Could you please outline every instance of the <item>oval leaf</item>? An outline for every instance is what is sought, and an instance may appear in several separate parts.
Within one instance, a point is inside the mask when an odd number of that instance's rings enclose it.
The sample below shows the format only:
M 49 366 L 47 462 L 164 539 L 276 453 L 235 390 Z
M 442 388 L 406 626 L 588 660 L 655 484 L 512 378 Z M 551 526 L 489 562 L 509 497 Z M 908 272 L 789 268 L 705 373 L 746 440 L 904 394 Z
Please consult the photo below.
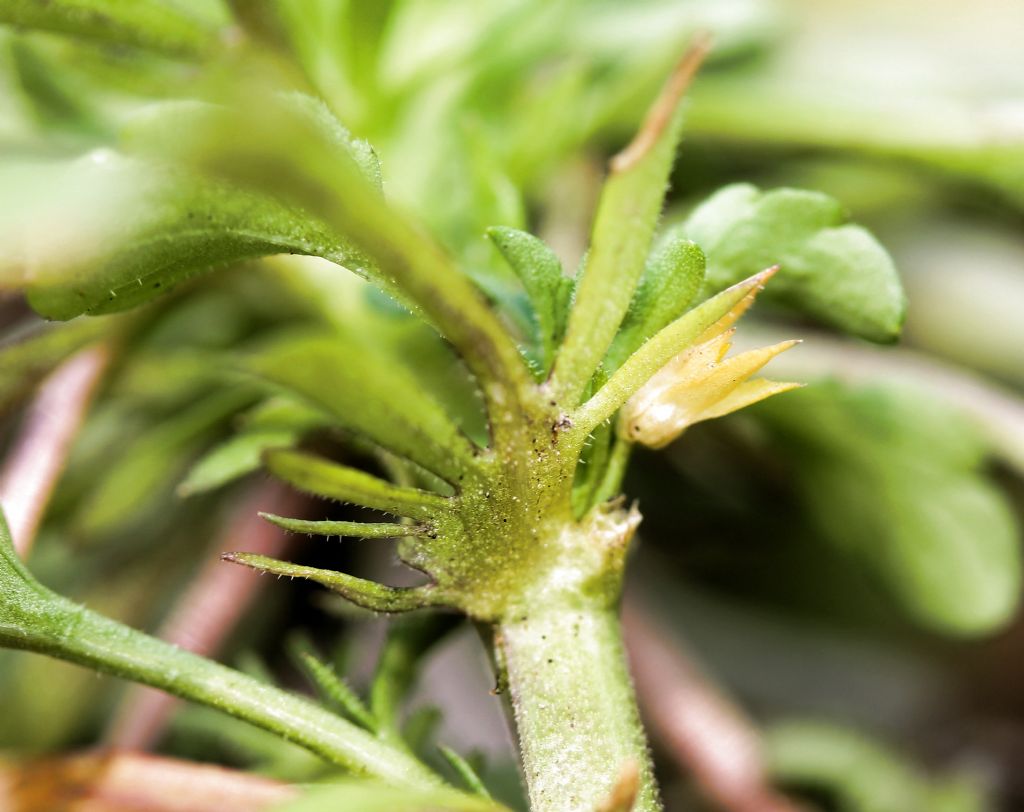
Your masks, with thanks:
M 716 291 L 767 267 L 778 264 L 782 267 L 768 293 L 828 324 L 873 341 L 892 341 L 899 335 L 905 312 L 905 298 L 895 266 L 887 252 L 865 228 L 849 223 L 838 201 L 821 193 L 785 188 L 764 192 L 749 184 L 735 184 L 719 190 L 693 212 L 683 227 L 686 234 L 703 248 L 708 260 L 706 291 Z

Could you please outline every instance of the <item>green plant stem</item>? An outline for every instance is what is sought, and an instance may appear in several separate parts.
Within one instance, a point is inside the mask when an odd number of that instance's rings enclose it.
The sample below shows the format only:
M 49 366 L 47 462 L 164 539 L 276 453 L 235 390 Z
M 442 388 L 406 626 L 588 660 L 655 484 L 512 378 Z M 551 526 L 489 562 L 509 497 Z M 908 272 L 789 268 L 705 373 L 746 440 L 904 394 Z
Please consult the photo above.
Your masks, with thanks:
M 67 627 L 69 632 L 60 646 L 46 645 L 35 650 L 101 671 L 156 687 L 182 698 L 210 706 L 272 732 L 309 749 L 324 758 L 356 773 L 381 779 L 395 786 L 422 789 L 439 787 L 441 783 L 428 769 L 410 756 L 377 740 L 373 735 L 297 696 L 292 695 L 214 662 L 177 648 L 88 611 L 69 606 L 77 612 L 68 615 Z
M 592 498 L 593 505 L 599 504 L 613 498 L 621 492 L 622 484 L 627 470 L 633 447 L 633 443 L 621 436 L 616 436 L 614 440 L 602 479 Z
M 656 812 L 661 809 L 647 747 L 625 658 L 617 606 L 580 604 L 537 612 L 499 625 L 495 638 L 513 706 L 532 812 L 593 812 L 608 798 L 622 773 L 632 765 L 639 769 L 640 786 L 633 812 Z
M 315 704 L 97 614 L 54 593 L 35 582 L 14 555 L 4 523 L 0 518 L 0 645 L 41 653 L 164 690 L 171 694 L 215 708 L 288 739 L 357 774 L 375 777 L 396 786 L 419 789 L 441 787 L 441 780 L 414 757 L 375 738 L 372 734 L 322 709 Z

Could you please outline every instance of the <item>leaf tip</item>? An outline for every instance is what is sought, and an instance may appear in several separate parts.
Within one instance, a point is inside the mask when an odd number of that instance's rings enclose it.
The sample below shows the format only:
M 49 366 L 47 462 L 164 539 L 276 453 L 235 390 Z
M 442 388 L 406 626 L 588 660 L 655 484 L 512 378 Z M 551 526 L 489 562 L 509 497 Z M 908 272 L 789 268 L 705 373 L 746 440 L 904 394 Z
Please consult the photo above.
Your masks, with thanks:
M 652 148 L 670 125 L 683 97 L 711 49 L 712 39 L 710 33 L 705 30 L 695 34 L 690 44 L 673 71 L 658 97 L 650 108 L 637 134 L 627 147 L 612 158 L 610 166 L 613 173 L 623 173 L 637 164 Z

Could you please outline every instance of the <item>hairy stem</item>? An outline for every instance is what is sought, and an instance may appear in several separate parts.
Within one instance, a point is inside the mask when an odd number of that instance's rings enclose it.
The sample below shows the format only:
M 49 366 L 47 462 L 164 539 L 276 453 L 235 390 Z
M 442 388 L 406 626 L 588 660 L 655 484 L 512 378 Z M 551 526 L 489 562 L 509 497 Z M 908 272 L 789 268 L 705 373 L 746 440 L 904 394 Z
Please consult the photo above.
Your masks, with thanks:
M 655 812 L 661 809 L 647 747 L 624 654 L 617 607 L 604 605 L 590 606 L 580 603 L 515 618 L 499 625 L 495 637 L 499 660 L 505 670 L 515 716 L 532 812 L 593 812 L 612 795 L 625 768 L 639 771 L 639 788 L 633 812 Z
M 290 740 L 357 774 L 378 778 L 395 786 L 416 789 L 437 788 L 441 780 L 416 759 L 311 702 L 104 617 L 58 595 L 36 582 L 14 552 L 4 519 L 0 513 L 0 646 L 37 652 L 155 687 L 177 696 L 215 708 Z

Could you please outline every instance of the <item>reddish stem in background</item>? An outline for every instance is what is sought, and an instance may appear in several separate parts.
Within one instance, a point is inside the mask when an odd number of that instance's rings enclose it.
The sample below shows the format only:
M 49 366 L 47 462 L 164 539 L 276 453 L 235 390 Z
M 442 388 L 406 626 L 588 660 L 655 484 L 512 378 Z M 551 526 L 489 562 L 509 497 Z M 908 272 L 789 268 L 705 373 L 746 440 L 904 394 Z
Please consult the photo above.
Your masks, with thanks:
M 169 614 L 158 633 L 159 637 L 182 648 L 204 656 L 214 656 L 248 610 L 267 581 L 246 568 L 231 566 L 221 562 L 221 554 L 239 548 L 272 557 L 282 557 L 289 543 L 289 534 L 259 518 L 257 512 L 262 510 L 282 515 L 294 515 L 304 502 L 303 498 L 279 483 L 269 482 L 256 487 L 241 501 L 205 556 L 206 562 Z M 179 700 L 161 691 L 141 686 L 132 686 L 126 694 L 106 736 L 107 743 L 118 748 L 144 750 L 153 746 L 160 739 Z
M 622 611 L 626 642 L 639 701 L 651 731 L 683 770 L 692 775 L 703 796 L 727 812 L 800 812 L 801 807 L 778 793 L 768 782 L 759 736 L 754 725 L 701 674 L 675 642 L 659 631 L 655 623 L 635 601 L 627 598 Z
M 258 812 L 297 797 L 297 790 L 269 779 L 223 768 L 134 753 L 106 752 L 43 759 L 9 766 L 0 766 L 0 809 L 23 810 L 94 810 L 145 812 Z
M 80 351 L 59 365 L 43 382 L 25 415 L 22 426 L 0 474 L 0 500 L 6 516 L 16 552 L 24 559 L 30 552 L 47 505 L 66 464 L 74 440 L 80 428 L 110 357 L 109 347 L 97 345 Z

